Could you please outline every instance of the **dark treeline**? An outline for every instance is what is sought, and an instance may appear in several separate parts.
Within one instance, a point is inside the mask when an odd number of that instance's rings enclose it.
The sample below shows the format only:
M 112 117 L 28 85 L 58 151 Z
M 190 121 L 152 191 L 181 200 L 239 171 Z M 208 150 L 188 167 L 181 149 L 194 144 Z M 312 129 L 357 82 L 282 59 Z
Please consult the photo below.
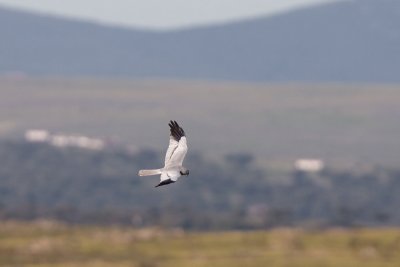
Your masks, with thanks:
M 400 171 L 378 167 L 365 171 L 356 170 L 345 172 L 327 168 L 319 173 L 292 172 L 286 174 L 285 183 L 281 183 L 271 174 L 256 165 L 252 156 L 247 154 L 228 155 L 217 161 L 211 161 L 199 154 L 191 151 L 187 158 L 186 163 L 190 170 L 190 176 L 182 178 L 178 183 L 169 186 L 154 188 L 158 181 L 158 177 L 138 177 L 137 173 L 140 168 L 158 167 L 163 164 L 162 152 L 148 149 L 132 152 L 119 148 L 96 151 L 74 148 L 58 148 L 43 144 L 35 144 L 23 142 L 0 142 L 0 219 L 15 219 L 30 220 L 40 218 L 50 218 L 72 223 L 94 223 L 107 224 L 111 223 L 132 224 L 136 226 L 150 226 L 183 227 L 187 229 L 241 229 L 264 228 L 279 226 L 319 226 L 400 225 Z

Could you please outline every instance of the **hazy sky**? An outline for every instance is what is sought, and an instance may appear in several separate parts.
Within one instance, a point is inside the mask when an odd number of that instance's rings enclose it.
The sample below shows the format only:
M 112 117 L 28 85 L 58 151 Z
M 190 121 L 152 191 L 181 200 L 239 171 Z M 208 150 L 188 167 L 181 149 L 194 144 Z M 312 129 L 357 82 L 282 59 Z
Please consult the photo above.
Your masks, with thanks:
M 0 0 L 0 4 L 22 8 L 27 8 L 46 13 L 58 14 L 86 19 L 94 20 L 99 22 L 140 27 L 163 28 L 188 27 L 193 25 L 206 24 L 273 13 L 312 4 L 331 2 L 336 0 Z

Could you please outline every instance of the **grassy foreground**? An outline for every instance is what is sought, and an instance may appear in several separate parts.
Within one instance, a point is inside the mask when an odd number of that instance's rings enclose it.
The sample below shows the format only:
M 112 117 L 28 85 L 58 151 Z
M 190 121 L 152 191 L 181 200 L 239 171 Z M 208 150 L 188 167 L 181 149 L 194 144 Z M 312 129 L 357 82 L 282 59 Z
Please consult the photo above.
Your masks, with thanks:
M 284 267 L 299 266 L 327 266 L 362 266 L 366 267 L 379 266 L 400 266 L 400 229 L 368 229 L 346 230 L 336 229 L 313 232 L 294 229 L 278 229 L 269 231 L 186 233 L 179 230 L 164 231 L 156 229 L 139 229 L 112 227 L 67 226 L 45 221 L 34 223 L 0 222 L 0 266 L 140 266 L 144 267 L 161 266 L 230 266 L 280 266 Z

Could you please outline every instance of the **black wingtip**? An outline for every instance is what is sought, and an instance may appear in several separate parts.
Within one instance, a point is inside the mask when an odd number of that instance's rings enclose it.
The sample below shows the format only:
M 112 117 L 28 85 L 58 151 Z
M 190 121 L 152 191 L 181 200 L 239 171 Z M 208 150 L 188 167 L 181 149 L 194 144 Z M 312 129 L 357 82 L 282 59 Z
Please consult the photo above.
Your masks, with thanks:
M 170 179 L 162 181 L 157 185 L 154 187 L 157 187 L 166 185 L 176 182 L 174 181 L 173 181 Z
M 169 124 L 168 124 L 170 127 L 170 131 L 171 135 L 175 140 L 179 141 L 181 137 L 185 136 L 185 132 L 184 131 L 175 120 L 171 120 Z

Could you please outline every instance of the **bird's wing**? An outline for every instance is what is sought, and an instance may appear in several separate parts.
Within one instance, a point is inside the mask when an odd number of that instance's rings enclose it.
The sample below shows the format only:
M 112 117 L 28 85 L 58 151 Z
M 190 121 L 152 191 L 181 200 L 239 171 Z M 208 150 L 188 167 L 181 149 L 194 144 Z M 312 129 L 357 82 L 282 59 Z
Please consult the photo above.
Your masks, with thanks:
M 177 148 L 179 143 L 179 142 L 174 139 L 172 135 L 171 134 L 169 144 L 165 157 L 165 161 L 164 165 L 165 167 L 170 159 L 171 159 L 172 155 Z
M 176 121 L 170 121 L 169 125 L 170 127 L 170 141 L 165 160 L 165 166 L 166 168 L 176 166 L 181 166 L 188 149 L 187 147 L 187 143 L 184 130 L 180 127 Z
M 178 144 L 177 148 L 175 149 L 166 165 L 166 167 L 182 166 L 183 162 L 184 159 L 188 149 L 186 139 L 186 137 L 182 137 Z
M 166 171 L 163 171 L 160 177 L 160 182 L 167 180 L 171 179 L 170 178 L 168 175 Z
M 172 171 L 163 171 L 160 177 L 160 182 L 168 180 L 170 180 L 174 182 L 178 180 L 178 178 L 180 175 L 178 170 L 174 170 Z

